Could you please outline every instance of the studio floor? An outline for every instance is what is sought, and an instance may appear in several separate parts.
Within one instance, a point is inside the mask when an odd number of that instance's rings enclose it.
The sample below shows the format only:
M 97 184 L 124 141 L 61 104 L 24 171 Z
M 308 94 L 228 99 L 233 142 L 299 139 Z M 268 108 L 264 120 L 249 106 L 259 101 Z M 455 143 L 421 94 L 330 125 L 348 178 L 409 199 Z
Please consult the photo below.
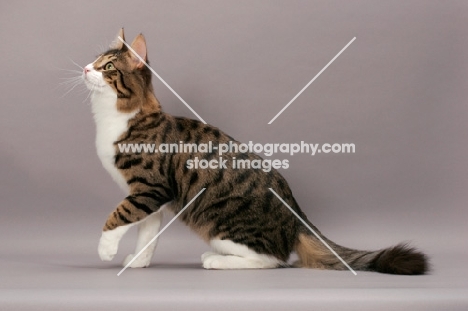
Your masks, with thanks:
M 145 269 L 129 269 L 117 276 L 122 267 L 119 263 L 132 247 L 132 237 L 122 240 L 121 250 L 112 263 L 99 262 L 92 237 L 39 234 L 35 237 L 17 240 L 4 236 L 0 259 L 0 272 L 2 281 L 0 287 L 0 305 L 3 310 L 251 310 L 468 310 L 468 273 L 465 255 L 461 252 L 438 252 L 430 249 L 432 270 L 428 276 L 399 276 L 357 271 L 356 277 L 349 271 L 325 271 L 291 268 L 245 271 L 210 271 L 202 269 L 199 254 L 208 248 L 201 241 L 168 233 L 165 239 L 161 240 L 151 266 Z

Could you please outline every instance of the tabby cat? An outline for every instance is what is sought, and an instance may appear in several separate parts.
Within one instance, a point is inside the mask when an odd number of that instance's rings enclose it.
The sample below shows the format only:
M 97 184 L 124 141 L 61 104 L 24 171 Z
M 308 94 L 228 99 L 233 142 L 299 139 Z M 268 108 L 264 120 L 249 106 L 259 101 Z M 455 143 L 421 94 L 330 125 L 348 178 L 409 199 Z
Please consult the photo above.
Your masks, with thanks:
M 142 60 L 148 63 L 145 38 L 140 33 L 129 47 L 120 40 L 116 39 L 110 49 L 84 68 L 83 78 L 91 93 L 92 108 L 97 128 L 96 144 L 98 155 L 104 167 L 128 195 L 109 216 L 104 226 L 98 249 L 100 258 L 105 261 L 111 261 L 117 252 L 119 241 L 129 228 L 135 225 L 139 227 L 135 254 L 141 251 L 159 231 L 163 206 L 176 214 L 205 187 L 206 189 L 180 216 L 181 220 L 211 245 L 213 251 L 202 255 L 203 267 L 207 269 L 249 269 L 274 268 L 286 266 L 291 253 L 295 250 L 299 259 L 295 266 L 310 268 L 345 270 L 345 265 L 325 247 L 323 243 L 306 228 L 269 189 L 270 187 L 354 269 L 396 274 L 424 274 L 428 269 L 427 256 L 403 244 L 377 251 L 359 251 L 340 246 L 327 239 L 308 220 L 297 204 L 285 179 L 274 169 L 268 172 L 261 169 L 196 169 L 187 167 L 187 160 L 219 158 L 217 152 L 165 153 L 124 153 L 119 151 L 118 144 L 131 143 L 149 143 L 159 145 L 163 143 L 227 143 L 234 140 L 216 127 L 191 119 L 173 116 L 163 112 L 159 103 L 153 92 L 151 72 Z M 134 268 L 149 266 L 156 245 L 156 241 L 129 265 Z M 222 156 L 230 162 L 232 158 L 253 160 L 262 158 L 252 153 L 230 152 Z M 131 262 L 136 255 L 127 255 L 124 266 Z M 124 39 L 123 28 L 118 35 Z

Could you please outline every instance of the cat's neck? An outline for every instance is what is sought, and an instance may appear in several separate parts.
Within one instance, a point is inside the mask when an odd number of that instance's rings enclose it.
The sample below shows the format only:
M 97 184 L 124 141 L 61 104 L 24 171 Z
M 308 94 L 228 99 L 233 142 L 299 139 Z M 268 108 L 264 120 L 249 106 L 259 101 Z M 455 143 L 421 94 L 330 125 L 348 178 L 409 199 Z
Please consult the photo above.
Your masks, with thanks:
M 110 87 L 105 87 L 99 90 L 94 90 L 91 95 L 92 111 L 97 125 L 99 125 L 101 120 L 114 118 L 118 116 L 126 114 L 117 109 L 117 103 L 118 99 L 116 94 L 112 90 Z
M 98 92 L 94 92 L 91 96 L 92 109 L 96 126 L 96 146 L 98 155 L 104 167 L 124 191 L 128 192 L 128 185 L 120 172 L 115 168 L 114 164 L 115 148 L 114 143 L 128 128 L 128 122 L 137 114 L 139 110 L 126 113 L 118 110 L 116 104 L 118 99 L 116 94 L 109 88 L 111 90 L 99 90 Z
M 121 112 L 127 113 L 131 113 L 137 110 L 143 113 L 152 113 L 161 111 L 161 107 L 159 102 L 151 90 L 147 90 L 145 95 L 135 96 L 128 98 L 117 98 L 117 102 L 116 105 L 117 109 Z
M 100 118 L 110 117 L 122 114 L 134 115 L 139 112 L 145 114 L 150 113 L 161 112 L 161 107 L 159 101 L 151 91 L 148 91 L 145 98 L 118 98 L 114 92 L 104 90 L 93 92 L 91 96 L 92 110 L 95 117 Z
M 145 101 L 142 106 L 141 111 L 146 114 L 147 113 L 161 112 L 161 106 L 158 100 L 152 91 L 153 90 L 148 90 L 147 93 Z

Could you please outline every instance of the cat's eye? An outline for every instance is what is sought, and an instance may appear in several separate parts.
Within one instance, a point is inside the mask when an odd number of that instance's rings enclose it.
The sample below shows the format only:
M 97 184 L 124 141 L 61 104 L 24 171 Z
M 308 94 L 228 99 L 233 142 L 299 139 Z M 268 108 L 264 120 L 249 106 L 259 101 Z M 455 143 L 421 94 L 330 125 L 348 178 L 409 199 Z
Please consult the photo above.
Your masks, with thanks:
M 112 62 L 107 62 L 109 63 L 105 64 L 104 69 L 107 70 L 111 70 L 115 69 L 115 68 Z

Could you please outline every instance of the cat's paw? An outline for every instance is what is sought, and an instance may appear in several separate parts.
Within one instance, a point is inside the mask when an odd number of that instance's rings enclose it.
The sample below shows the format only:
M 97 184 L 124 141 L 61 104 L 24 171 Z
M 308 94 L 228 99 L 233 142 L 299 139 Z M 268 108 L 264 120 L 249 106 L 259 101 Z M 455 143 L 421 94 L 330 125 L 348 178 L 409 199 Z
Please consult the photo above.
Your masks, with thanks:
M 129 267 L 134 268 L 145 268 L 149 266 L 150 264 L 150 258 L 144 258 L 146 257 L 142 254 L 134 260 L 129 266 Z M 133 254 L 129 254 L 125 259 L 123 262 L 123 266 L 125 267 L 134 259 L 135 255 Z
M 203 253 L 201 256 L 202 263 L 203 262 L 204 262 L 206 258 L 208 258 L 210 256 L 214 255 L 218 255 L 217 253 L 208 251 L 208 252 Z
M 110 237 L 107 233 L 108 232 L 103 232 L 103 233 L 100 240 L 98 248 L 98 253 L 102 261 L 110 261 L 113 259 L 117 252 L 118 248 L 118 240 L 116 241 Z
M 202 255 L 207 255 L 202 258 L 203 264 L 203 268 L 208 269 L 224 269 L 228 268 L 226 265 L 226 256 L 218 254 L 216 253 L 208 252 Z
M 101 260 L 104 261 L 110 261 L 113 259 L 117 252 L 117 247 L 114 247 L 113 245 L 106 243 L 100 243 L 98 248 L 98 252 Z

